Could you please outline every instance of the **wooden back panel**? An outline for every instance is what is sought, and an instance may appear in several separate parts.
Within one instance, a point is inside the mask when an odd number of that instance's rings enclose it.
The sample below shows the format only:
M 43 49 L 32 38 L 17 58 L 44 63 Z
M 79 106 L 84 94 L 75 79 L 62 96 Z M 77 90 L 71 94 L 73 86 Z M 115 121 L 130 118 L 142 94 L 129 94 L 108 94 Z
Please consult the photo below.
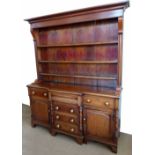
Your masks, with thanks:
M 45 81 L 52 82 L 65 83 L 77 85 L 83 85 L 107 87 L 116 88 L 117 83 L 117 79 L 118 47 L 118 21 L 116 17 L 115 19 L 111 19 L 98 21 L 61 26 L 44 28 L 39 29 L 38 34 L 37 44 L 38 50 L 38 65 L 39 79 Z

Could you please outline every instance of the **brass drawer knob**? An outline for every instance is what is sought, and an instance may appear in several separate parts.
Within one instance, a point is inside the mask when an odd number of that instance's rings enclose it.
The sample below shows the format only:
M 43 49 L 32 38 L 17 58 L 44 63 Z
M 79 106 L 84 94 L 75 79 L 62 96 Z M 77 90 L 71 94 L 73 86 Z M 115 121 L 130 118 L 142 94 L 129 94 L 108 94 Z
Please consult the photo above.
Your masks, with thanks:
M 89 99 L 86 100 L 88 104 L 89 103 L 92 101 Z
M 60 124 L 58 124 L 57 123 L 56 128 L 60 128 Z
M 86 118 L 83 118 L 83 121 L 86 121 Z
M 32 95 L 35 95 L 35 91 L 32 91 Z
M 71 128 L 70 131 L 73 132 L 75 131 L 74 128 Z
M 74 113 L 74 109 L 70 109 L 70 113 Z
M 44 95 L 46 98 L 47 94 L 48 93 L 43 93 L 43 97 Z
M 56 105 L 55 110 L 59 110 L 59 107 L 57 106 Z
M 75 122 L 73 118 L 69 120 L 71 121 L 69 122 L 74 123 Z
M 104 106 L 109 106 L 111 104 L 108 102 L 103 103 L 106 105 Z
M 59 115 L 56 115 L 56 118 L 57 120 L 61 118 L 60 117 Z

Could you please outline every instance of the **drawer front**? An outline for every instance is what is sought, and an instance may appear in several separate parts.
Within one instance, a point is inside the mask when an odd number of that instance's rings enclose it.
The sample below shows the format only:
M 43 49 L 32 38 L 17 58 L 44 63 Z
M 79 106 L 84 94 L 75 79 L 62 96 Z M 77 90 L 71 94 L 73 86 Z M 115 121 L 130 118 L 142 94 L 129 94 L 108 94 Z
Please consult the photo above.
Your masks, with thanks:
M 78 126 L 69 124 L 68 123 L 64 123 L 59 121 L 57 121 L 54 123 L 54 127 L 55 129 L 64 131 L 68 133 L 75 134 L 79 134 L 79 131 Z
M 77 95 L 78 94 L 74 94 L 67 92 L 61 92 L 51 91 L 50 94 L 51 92 L 51 97 L 52 101 L 63 103 L 74 104 L 75 105 L 79 105 L 80 106 L 82 102 L 81 103 L 82 99 L 81 101 L 81 96 Z
M 29 96 L 34 97 L 38 97 L 48 99 L 48 91 L 46 89 L 34 88 L 29 88 Z
M 88 95 L 84 95 L 83 100 L 84 105 L 86 105 L 99 108 L 106 109 L 114 109 L 115 107 L 115 99 L 106 97 L 98 96 Z
M 51 95 L 55 97 L 65 98 L 74 99 L 72 100 L 77 100 L 78 99 L 78 95 L 72 94 L 70 92 L 68 93 L 61 92 L 51 91 Z
M 54 101 L 52 102 L 53 106 L 53 110 L 59 112 L 68 113 L 74 115 L 80 114 L 79 113 L 79 107 L 76 105 L 72 104 L 62 103 Z
M 78 125 L 79 123 L 78 117 L 75 115 L 63 114 L 58 112 L 54 112 L 53 116 L 55 121 L 59 121 L 68 123 Z

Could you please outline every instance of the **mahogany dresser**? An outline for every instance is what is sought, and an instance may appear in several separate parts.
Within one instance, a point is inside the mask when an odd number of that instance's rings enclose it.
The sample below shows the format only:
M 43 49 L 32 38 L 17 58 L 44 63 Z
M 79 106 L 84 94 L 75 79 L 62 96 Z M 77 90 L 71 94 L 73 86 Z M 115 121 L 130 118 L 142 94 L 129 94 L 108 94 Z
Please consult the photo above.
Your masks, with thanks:
M 113 152 L 117 152 L 117 145 L 120 129 L 120 98 L 122 86 L 122 55 L 123 33 L 123 16 L 125 9 L 129 6 L 129 2 L 122 2 L 113 4 L 94 7 L 78 10 L 39 17 L 29 19 L 25 19 L 30 23 L 34 43 L 36 64 L 37 78 L 32 84 L 28 85 L 28 92 L 30 100 L 32 126 L 41 125 L 49 129 L 50 132 L 53 136 L 59 133 L 74 137 L 79 144 L 85 143 L 89 140 L 96 141 L 105 144 L 110 147 Z

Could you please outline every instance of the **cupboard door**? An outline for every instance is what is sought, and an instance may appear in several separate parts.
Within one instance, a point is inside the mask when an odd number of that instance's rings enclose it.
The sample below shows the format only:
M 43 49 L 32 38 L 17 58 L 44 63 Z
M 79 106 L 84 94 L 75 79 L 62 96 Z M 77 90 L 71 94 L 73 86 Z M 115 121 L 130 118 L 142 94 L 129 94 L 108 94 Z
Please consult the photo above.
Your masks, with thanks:
M 49 119 L 48 114 L 49 116 L 48 111 L 48 103 L 47 101 L 37 100 L 32 99 L 31 102 L 31 109 L 33 122 L 35 120 L 39 124 L 45 125 L 45 126 L 49 124 Z
M 86 137 L 107 138 L 112 138 L 113 132 L 113 126 L 114 122 L 113 124 L 112 114 L 106 113 L 101 111 L 85 109 L 84 112 L 84 130 Z

